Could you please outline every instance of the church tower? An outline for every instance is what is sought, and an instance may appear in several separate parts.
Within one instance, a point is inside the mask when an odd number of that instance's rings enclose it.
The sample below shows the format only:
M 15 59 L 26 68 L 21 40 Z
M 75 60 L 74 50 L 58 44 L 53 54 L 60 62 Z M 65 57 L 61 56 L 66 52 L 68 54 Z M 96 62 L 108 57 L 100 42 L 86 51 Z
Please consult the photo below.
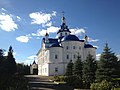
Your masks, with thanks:
M 49 35 L 46 30 L 45 38 L 45 42 L 48 43 L 49 43 L 49 38 L 48 40 L 49 37 Z
M 71 32 L 69 30 L 67 24 L 66 26 L 65 16 L 64 18 L 64 14 L 63 12 L 62 21 L 61 28 L 60 29 L 57 33 L 58 37 L 58 40 L 61 41 L 61 39 L 65 36 L 69 35 Z

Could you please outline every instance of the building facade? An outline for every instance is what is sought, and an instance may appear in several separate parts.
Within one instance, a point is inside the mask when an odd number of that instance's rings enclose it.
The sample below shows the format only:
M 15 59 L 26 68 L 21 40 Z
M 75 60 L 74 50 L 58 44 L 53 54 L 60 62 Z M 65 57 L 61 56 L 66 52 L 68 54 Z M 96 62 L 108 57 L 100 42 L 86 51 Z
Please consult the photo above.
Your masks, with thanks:
M 92 44 L 87 43 L 87 35 L 85 35 L 85 40 L 81 40 L 75 35 L 71 34 L 71 33 L 67 25 L 66 26 L 65 18 L 63 15 L 62 20 L 62 24 L 58 32 L 57 31 L 58 38 L 50 38 L 48 33 L 46 31 L 46 34 L 44 38 L 43 37 L 41 47 L 40 49 L 38 53 L 37 52 L 38 66 L 38 75 L 48 76 L 59 75 L 64 75 L 65 73 L 66 67 L 69 61 L 72 60 L 74 63 L 76 60 L 78 55 L 81 56 L 82 60 L 85 60 L 88 54 L 90 53 L 95 59 L 96 57 L 96 48 L 91 45 Z
M 30 65 L 30 74 L 37 75 L 38 73 L 38 64 L 36 64 L 35 59 L 32 65 Z

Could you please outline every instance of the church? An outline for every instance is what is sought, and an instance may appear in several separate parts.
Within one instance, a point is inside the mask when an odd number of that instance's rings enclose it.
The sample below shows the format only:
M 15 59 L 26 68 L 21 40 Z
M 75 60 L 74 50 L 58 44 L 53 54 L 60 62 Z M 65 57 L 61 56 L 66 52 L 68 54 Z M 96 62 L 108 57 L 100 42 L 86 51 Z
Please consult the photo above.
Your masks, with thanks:
M 87 35 L 85 35 L 85 39 L 82 40 L 80 39 L 75 35 L 71 34 L 71 32 L 68 27 L 66 23 L 66 21 L 64 15 L 62 17 L 62 23 L 60 28 L 57 33 L 58 38 L 50 38 L 48 33 L 46 31 L 46 34 L 44 38 L 42 40 L 41 47 L 37 54 L 38 64 L 38 75 L 46 76 L 63 75 L 65 74 L 67 64 L 71 59 L 73 63 L 74 62 L 77 60 L 78 55 L 82 57 L 80 58 L 83 60 L 85 60 L 88 54 L 94 55 L 93 56 L 95 59 L 96 57 L 96 48 L 90 44 L 88 43 L 87 39 L 88 39 Z

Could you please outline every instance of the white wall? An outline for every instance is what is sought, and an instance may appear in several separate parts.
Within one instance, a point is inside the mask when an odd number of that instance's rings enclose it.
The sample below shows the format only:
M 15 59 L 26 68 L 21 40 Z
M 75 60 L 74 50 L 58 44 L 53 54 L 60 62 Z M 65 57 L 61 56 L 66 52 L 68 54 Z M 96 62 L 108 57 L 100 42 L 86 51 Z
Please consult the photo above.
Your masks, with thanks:
M 66 42 L 62 42 L 63 48 L 63 52 L 62 50 L 63 55 L 63 59 L 65 62 L 69 62 L 71 59 L 74 63 L 77 58 L 78 54 L 78 52 L 81 57 L 82 58 L 83 58 L 84 44 L 84 42 L 76 41 L 64 41 Z M 69 59 L 67 59 L 67 53 L 69 55 Z M 66 48 L 68 45 L 68 49 Z M 75 54 L 75 58 L 74 56 Z M 75 48 L 74 49 L 74 47 L 75 47 Z
M 52 48 L 45 49 L 44 44 L 41 50 L 38 55 L 38 75 L 50 76 L 53 75 L 64 75 L 65 73 L 66 67 L 68 62 L 69 62 L 71 59 L 74 63 L 76 60 L 79 52 L 79 55 L 81 55 L 82 60 L 85 60 L 88 54 L 91 53 L 89 54 L 93 55 L 94 58 L 96 58 L 96 49 L 94 48 L 84 48 L 84 42 L 76 41 L 64 41 L 66 42 L 62 42 L 62 46 L 64 47 L 50 47 Z M 58 70 L 58 71 L 56 74 L 55 69 L 56 67 Z M 69 59 L 66 58 L 68 53 L 69 57 Z M 55 55 L 57 55 L 57 58 L 55 58 Z M 65 48 L 68 46 L 68 49 Z M 75 47 L 75 48 L 72 47 L 76 46 Z M 75 54 L 75 58 L 74 56 Z

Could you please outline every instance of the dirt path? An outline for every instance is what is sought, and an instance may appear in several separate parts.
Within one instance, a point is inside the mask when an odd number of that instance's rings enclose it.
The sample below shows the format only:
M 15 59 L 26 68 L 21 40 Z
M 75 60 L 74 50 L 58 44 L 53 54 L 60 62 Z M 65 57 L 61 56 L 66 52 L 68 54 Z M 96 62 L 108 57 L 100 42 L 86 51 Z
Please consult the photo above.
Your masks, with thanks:
M 32 75 L 28 75 L 26 76 L 29 81 L 29 90 L 74 90 L 68 86 L 64 85 L 55 84 L 55 83 L 49 81 L 49 77 L 44 76 Z

